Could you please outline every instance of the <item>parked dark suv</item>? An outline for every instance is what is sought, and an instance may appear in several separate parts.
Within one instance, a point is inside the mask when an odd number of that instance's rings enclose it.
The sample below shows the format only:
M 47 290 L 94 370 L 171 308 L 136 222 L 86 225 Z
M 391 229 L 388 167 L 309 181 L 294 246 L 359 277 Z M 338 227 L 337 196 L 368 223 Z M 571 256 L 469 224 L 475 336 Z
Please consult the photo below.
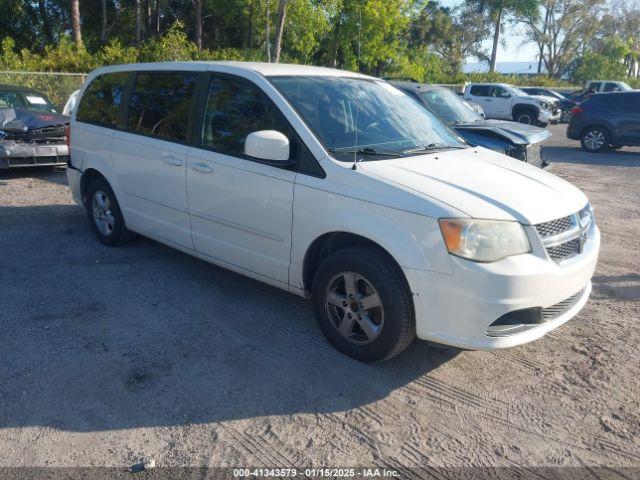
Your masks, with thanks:
M 601 93 L 593 95 L 573 109 L 570 123 L 567 130 L 567 137 L 576 140 L 580 140 L 583 148 L 590 152 L 601 152 L 610 148 L 617 149 L 623 146 L 640 146 L 640 91 L 629 91 L 627 92 Z

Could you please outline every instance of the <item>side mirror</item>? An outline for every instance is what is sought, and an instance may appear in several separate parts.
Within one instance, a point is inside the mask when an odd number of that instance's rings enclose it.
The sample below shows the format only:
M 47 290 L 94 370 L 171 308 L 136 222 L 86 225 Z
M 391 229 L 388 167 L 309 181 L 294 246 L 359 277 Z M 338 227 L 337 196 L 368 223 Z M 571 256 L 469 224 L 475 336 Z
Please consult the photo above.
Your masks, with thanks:
M 246 138 L 244 149 L 245 154 L 252 157 L 269 161 L 285 163 L 289 161 L 290 150 L 290 146 L 288 138 L 280 132 L 273 130 L 264 130 L 250 133 Z

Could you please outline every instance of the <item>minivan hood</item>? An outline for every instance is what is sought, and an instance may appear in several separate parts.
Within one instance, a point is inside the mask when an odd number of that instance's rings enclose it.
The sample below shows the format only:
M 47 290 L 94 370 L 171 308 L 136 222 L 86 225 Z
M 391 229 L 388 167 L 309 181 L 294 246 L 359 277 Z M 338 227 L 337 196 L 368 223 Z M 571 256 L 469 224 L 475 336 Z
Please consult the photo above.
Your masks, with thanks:
M 358 164 L 358 169 L 403 188 L 447 204 L 473 218 L 516 220 L 524 224 L 536 224 L 559 218 L 576 212 L 587 204 L 587 198 L 578 188 L 550 173 L 520 161 L 481 147 L 477 147 L 395 159 L 365 161 Z

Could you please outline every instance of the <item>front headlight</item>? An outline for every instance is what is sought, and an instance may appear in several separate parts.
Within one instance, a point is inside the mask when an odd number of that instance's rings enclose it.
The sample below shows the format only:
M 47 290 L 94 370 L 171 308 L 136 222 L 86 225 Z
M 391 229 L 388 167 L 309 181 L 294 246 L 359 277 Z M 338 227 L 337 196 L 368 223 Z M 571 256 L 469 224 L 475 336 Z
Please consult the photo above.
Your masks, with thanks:
M 440 219 L 439 223 L 446 247 L 450 254 L 478 262 L 493 262 L 512 255 L 527 253 L 531 252 L 531 245 L 521 223 L 510 221 L 479 220 L 473 219 Z

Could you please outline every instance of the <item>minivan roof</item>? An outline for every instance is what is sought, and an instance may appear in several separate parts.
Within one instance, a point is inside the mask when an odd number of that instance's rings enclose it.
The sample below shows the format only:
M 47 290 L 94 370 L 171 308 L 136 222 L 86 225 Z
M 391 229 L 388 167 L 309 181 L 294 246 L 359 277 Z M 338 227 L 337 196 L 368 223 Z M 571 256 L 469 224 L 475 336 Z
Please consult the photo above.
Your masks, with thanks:
M 117 65 L 99 68 L 94 73 L 98 74 L 129 71 L 162 70 L 222 71 L 227 72 L 253 71 L 265 76 L 319 76 L 352 77 L 357 75 L 362 78 L 373 79 L 374 77 L 343 70 L 315 66 L 275 63 L 228 61 L 186 61 L 184 62 L 171 62 L 141 63 Z

